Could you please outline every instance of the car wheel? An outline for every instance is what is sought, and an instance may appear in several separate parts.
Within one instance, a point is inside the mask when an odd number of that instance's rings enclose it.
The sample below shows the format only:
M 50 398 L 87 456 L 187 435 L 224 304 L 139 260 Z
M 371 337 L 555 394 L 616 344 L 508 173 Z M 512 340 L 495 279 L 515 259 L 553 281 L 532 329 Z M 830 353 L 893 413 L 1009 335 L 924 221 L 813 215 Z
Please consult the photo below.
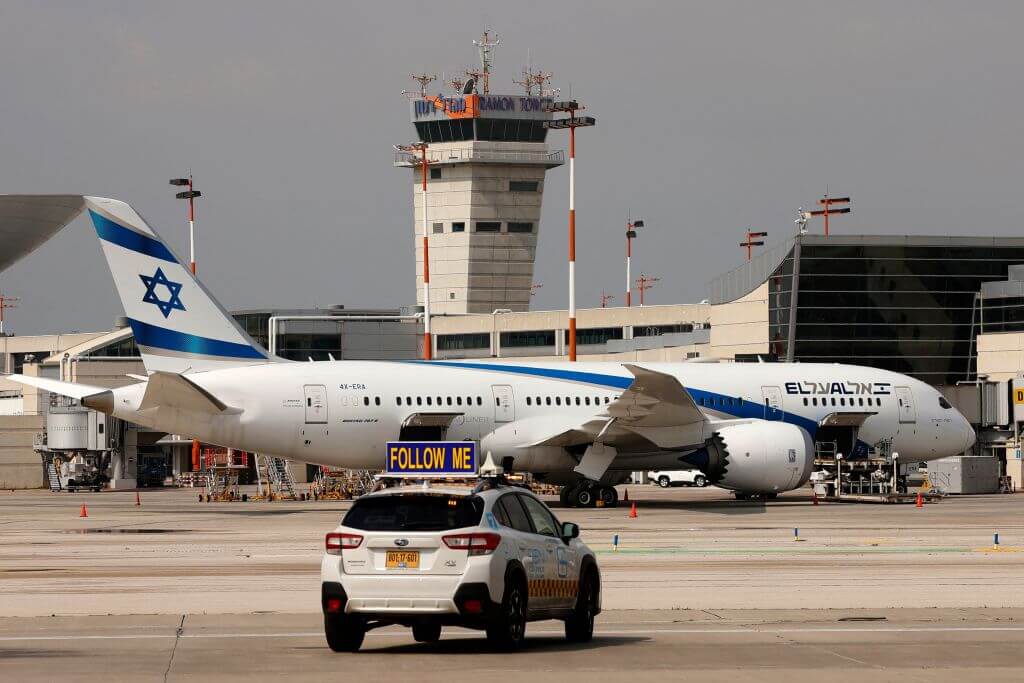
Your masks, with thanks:
M 365 637 L 366 628 L 364 620 L 343 615 L 325 615 L 324 621 L 326 638 L 329 648 L 335 652 L 355 652 L 359 650 Z
M 669 477 L 663 475 L 658 478 L 658 482 L 659 486 L 663 488 L 667 488 L 671 486 L 671 481 Z
M 589 570 L 581 583 L 576 605 L 571 615 L 565 622 L 565 631 L 566 639 L 571 642 L 582 643 L 589 642 L 593 636 L 598 590 L 597 579 L 594 571 Z
M 520 577 L 511 577 L 506 586 L 502 601 L 496 613 L 486 629 L 487 639 L 494 648 L 501 651 L 513 651 L 518 649 L 522 646 L 525 636 L 527 608 L 527 596 L 525 583 Z
M 432 643 L 437 642 L 440 638 L 442 630 L 441 624 L 437 623 L 422 623 L 413 625 L 412 630 L 413 636 L 416 641 L 422 643 Z
M 699 475 L 694 478 L 694 485 L 697 487 L 705 487 L 707 484 L 707 479 L 703 476 Z
M 616 507 L 618 502 L 618 494 L 616 488 L 609 486 L 602 486 L 599 492 L 599 496 L 603 506 L 606 507 Z

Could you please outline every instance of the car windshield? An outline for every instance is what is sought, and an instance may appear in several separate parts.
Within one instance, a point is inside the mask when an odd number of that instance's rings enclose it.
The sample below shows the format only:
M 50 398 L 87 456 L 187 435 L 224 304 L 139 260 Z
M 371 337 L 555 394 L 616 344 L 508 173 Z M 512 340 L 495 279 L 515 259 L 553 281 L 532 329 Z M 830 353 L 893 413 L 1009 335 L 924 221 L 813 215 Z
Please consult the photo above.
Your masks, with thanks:
M 417 493 L 367 497 L 357 500 L 345 516 L 341 525 L 367 531 L 441 531 L 479 525 L 482 516 L 483 502 L 478 496 L 462 496 Z

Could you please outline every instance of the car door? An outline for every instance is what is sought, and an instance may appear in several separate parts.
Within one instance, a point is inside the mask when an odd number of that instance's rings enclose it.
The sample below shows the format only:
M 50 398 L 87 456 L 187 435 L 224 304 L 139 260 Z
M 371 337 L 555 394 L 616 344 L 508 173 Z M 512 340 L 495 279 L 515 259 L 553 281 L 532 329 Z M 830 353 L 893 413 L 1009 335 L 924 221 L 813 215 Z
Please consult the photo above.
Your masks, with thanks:
M 577 558 L 573 549 L 562 540 L 558 521 L 543 503 L 529 495 L 517 494 L 528 514 L 536 535 L 540 537 L 543 550 L 544 577 L 536 592 L 541 602 L 540 606 L 549 609 L 561 608 L 571 605 L 576 593 L 575 586 Z M 531 590 L 530 599 L 534 600 L 534 591 Z
M 545 550 L 539 536 L 535 534 L 529 516 L 515 493 L 510 492 L 497 500 L 495 504 L 496 518 L 504 525 L 510 528 L 509 539 L 513 542 L 515 555 L 526 571 L 528 583 L 528 606 L 532 609 L 540 608 L 541 604 L 534 601 L 534 582 L 543 579 L 544 567 L 543 559 Z

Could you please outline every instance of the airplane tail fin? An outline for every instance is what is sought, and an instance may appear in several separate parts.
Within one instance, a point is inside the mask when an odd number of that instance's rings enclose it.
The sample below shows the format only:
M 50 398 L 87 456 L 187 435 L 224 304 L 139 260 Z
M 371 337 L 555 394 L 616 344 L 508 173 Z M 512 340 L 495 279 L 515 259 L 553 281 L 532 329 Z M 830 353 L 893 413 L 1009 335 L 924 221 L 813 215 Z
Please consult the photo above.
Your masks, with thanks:
M 95 197 L 84 197 L 84 204 L 92 221 L 145 365 L 148 372 L 184 373 L 277 361 L 251 338 L 170 250 L 159 236 L 129 204 L 117 200 Z

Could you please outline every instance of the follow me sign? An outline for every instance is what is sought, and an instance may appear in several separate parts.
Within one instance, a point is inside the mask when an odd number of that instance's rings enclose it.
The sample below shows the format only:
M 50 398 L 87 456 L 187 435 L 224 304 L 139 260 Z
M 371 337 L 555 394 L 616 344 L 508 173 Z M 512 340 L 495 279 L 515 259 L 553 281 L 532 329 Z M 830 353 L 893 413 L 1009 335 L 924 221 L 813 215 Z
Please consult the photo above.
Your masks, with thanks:
M 437 442 L 420 442 L 401 441 L 387 443 L 386 473 L 398 475 L 473 475 L 477 474 L 476 443 L 469 441 Z

